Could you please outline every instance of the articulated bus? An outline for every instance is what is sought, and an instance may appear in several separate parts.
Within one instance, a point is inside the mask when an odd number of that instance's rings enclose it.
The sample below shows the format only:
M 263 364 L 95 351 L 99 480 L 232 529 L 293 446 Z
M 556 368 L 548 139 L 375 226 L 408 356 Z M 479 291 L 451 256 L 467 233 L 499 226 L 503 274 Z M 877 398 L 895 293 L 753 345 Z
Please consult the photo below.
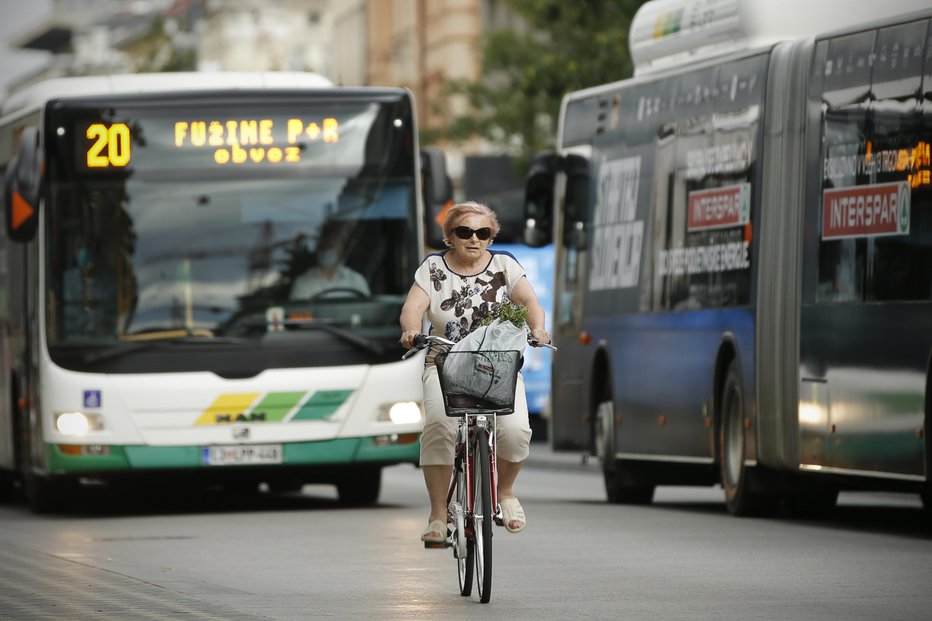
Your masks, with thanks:
M 50 509 L 82 485 L 173 481 L 292 491 L 307 483 L 335 483 L 341 502 L 366 504 L 378 500 L 383 466 L 417 462 L 422 419 L 418 361 L 400 361 L 398 314 L 424 246 L 422 167 L 428 187 L 443 187 L 442 159 L 420 154 L 411 93 L 395 88 L 338 88 L 314 74 L 215 74 L 139 75 L 54 79 L 9 97 L 0 118 L 0 166 L 5 170 L 5 233 L 0 238 L 0 464 L 7 494 L 21 486 L 34 510 Z
M 553 448 L 598 454 L 610 502 L 650 503 L 658 484 L 722 485 L 728 510 L 734 515 L 830 511 L 841 489 L 881 489 L 920 493 L 927 508 L 932 502 L 932 370 L 932 164 L 932 14 L 926 2 L 845 3 L 754 0 L 659 0 L 643 4 L 630 27 L 634 78 L 569 94 L 562 103 L 556 152 L 537 157 L 526 187 L 527 235 L 556 241 L 554 332 L 560 355 L 553 360 Z

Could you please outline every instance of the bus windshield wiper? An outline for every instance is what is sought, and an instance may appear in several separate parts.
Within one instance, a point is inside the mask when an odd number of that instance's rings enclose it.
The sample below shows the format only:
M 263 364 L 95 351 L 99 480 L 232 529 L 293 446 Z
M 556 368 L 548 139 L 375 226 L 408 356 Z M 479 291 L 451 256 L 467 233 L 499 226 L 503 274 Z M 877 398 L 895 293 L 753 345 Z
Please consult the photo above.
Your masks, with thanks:
M 384 356 L 384 348 L 376 342 L 372 340 L 354 333 L 348 330 L 332 325 L 331 323 L 317 320 L 306 320 L 300 322 L 301 329 L 315 329 L 327 332 L 349 343 L 378 356 Z
M 128 354 L 154 349 L 165 344 L 227 344 L 244 342 L 243 340 L 229 337 L 213 337 L 209 331 L 203 330 L 171 329 L 124 335 L 121 343 L 96 351 L 87 353 L 82 357 L 85 363 L 95 363 L 124 356 Z

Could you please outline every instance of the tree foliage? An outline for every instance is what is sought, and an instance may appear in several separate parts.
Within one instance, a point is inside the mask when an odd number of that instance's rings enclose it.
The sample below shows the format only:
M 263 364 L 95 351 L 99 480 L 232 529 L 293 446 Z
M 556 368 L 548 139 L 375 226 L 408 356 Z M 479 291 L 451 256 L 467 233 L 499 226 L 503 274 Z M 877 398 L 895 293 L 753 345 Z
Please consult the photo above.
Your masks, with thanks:
M 452 81 L 447 83 L 444 97 L 434 103 L 437 110 L 449 109 L 448 98 L 459 95 L 465 98 L 469 108 L 433 135 L 424 136 L 426 142 L 443 139 L 459 142 L 478 134 L 525 161 L 535 152 L 553 145 L 560 104 L 563 95 L 571 91 L 629 77 L 632 69 L 628 47 L 628 36 L 631 20 L 644 0 L 504 0 L 527 24 L 526 32 L 500 30 L 488 33 L 482 41 L 481 68 L 480 78 L 476 82 Z

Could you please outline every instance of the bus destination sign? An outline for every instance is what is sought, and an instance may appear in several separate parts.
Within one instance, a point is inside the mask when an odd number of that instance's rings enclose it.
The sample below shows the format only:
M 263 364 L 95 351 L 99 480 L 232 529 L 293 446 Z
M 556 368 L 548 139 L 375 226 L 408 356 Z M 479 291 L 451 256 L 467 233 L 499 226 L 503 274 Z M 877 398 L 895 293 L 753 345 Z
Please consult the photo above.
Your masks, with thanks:
M 298 118 L 278 119 L 264 118 L 170 120 L 156 123 L 145 122 L 144 134 L 147 139 L 141 144 L 150 144 L 153 131 L 166 137 L 157 144 L 169 143 L 172 151 L 190 153 L 202 152 L 205 158 L 199 163 L 222 166 L 300 163 L 302 159 L 302 151 L 309 143 L 334 144 L 340 142 L 340 122 L 332 116 L 313 120 Z M 134 146 L 140 145 L 134 134 L 137 130 L 135 124 L 91 122 L 84 125 L 81 132 L 86 138 L 83 150 L 84 164 L 88 170 L 124 169 L 133 162 Z

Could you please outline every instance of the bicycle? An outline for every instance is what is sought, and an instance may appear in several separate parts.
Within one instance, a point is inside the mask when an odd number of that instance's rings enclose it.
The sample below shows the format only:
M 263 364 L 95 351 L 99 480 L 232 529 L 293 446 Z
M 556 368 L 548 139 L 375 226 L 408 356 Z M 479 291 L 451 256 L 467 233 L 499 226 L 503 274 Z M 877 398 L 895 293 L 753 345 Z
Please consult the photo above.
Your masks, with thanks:
M 492 579 L 492 523 L 505 524 L 497 496 L 496 449 L 496 417 L 513 413 L 517 375 L 522 362 L 521 351 L 449 351 L 454 343 L 444 338 L 422 334 L 415 337 L 413 348 L 405 354 L 405 358 L 433 344 L 446 348 L 435 357 L 447 417 L 460 417 L 455 444 L 454 468 L 447 499 L 447 539 L 442 543 L 425 543 L 425 548 L 452 548 L 457 564 L 460 595 L 470 597 L 475 573 L 480 602 L 486 603 L 490 600 Z M 529 338 L 529 345 L 557 349 Z

